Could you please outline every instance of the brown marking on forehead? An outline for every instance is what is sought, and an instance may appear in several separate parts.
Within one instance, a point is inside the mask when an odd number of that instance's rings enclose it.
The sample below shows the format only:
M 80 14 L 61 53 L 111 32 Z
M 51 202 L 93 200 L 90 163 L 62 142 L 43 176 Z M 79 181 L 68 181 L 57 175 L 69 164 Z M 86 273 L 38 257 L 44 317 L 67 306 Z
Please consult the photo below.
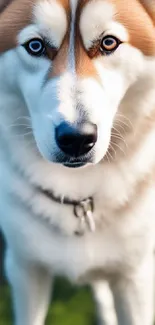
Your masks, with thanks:
M 58 52 L 54 59 L 52 64 L 52 68 L 48 76 L 48 79 L 58 76 L 62 74 L 66 71 L 67 67 L 68 59 L 69 39 L 69 30 L 67 34 L 65 37 L 61 47 Z M 70 4 L 69 0 L 59 0 L 59 2 L 65 9 L 68 14 L 68 26 L 70 26 L 71 20 L 71 15 Z
M 0 52 L 3 52 L 8 50 L 16 46 L 17 42 L 17 36 L 20 31 L 21 30 L 29 24 L 30 24 L 32 17 L 32 9 L 36 0 L 13 0 L 8 6 L 2 13 L 0 17 Z
M 149 55 L 155 55 L 155 28 L 153 22 L 153 18 L 155 22 L 155 0 L 103 0 L 104 1 L 108 1 L 113 4 L 116 9 L 116 14 L 115 19 L 123 24 L 127 29 L 129 33 L 130 37 L 130 43 L 134 46 L 142 50 L 144 54 Z M 1 3 L 3 3 L 3 8 L 8 4 L 5 10 L 1 13 L 0 18 L 0 52 L 3 52 L 15 46 L 16 46 L 16 42 L 17 34 L 26 26 L 31 23 L 32 15 L 32 9 L 38 0 L 5 0 L 1 0 Z M 81 11 L 86 4 L 93 0 L 78 0 L 77 16 L 77 20 L 79 21 L 78 17 L 80 16 Z M 70 0 L 57 0 L 65 9 L 70 17 Z M 86 59 L 86 54 L 84 50 L 80 51 L 85 58 L 84 62 L 90 63 L 90 60 Z M 0 11 L 2 8 L 0 5 Z M 77 49 L 75 53 L 78 53 Z M 80 39 L 81 45 L 82 43 Z
M 54 60 L 53 59 L 52 70 L 50 72 L 48 77 L 49 79 L 60 75 L 64 73 L 67 70 L 68 56 L 69 38 L 67 34 L 61 48 L 58 52 Z
M 70 7 L 69 0 L 56 0 L 65 8 L 63 9 L 68 10 Z
M 86 52 L 82 43 L 82 41 L 79 36 L 79 38 L 76 40 L 75 53 L 75 60 L 76 70 L 77 74 L 81 77 L 88 77 L 93 76 L 91 77 L 99 78 L 98 74 L 97 76 L 97 71 L 94 65 L 94 64 L 93 60 L 89 57 L 88 53 Z
M 0 13 L 5 9 L 12 0 L 0 0 Z
M 142 4 L 146 9 L 148 13 L 152 18 L 155 25 L 155 0 L 140 0 L 140 1 Z
M 129 34 L 130 40 L 129 39 L 130 44 L 139 49 L 146 55 L 155 55 L 155 25 L 154 27 L 155 21 L 155 0 L 100 0 L 104 2 L 111 3 L 114 7 L 116 12 L 114 20 L 119 22 L 126 27 Z M 95 4 L 95 0 L 84 0 L 80 2 L 79 7 L 82 9 L 89 2 Z
M 0 15 L 0 53 L 8 50 L 16 46 L 17 44 L 17 36 L 23 28 L 32 23 L 33 21 L 33 8 L 37 2 L 40 0 L 6 0 L 6 2 L 5 7 L 3 4 L 3 11 Z M 69 0 L 57 0 L 64 8 L 68 13 L 69 11 Z M 0 9 L 1 11 L 1 7 L 0 5 Z
M 77 9 L 76 21 L 75 32 L 75 36 L 76 40 L 75 45 L 75 58 L 76 70 L 77 74 L 81 77 L 88 77 L 93 76 L 91 77 L 99 78 L 98 74 L 97 76 L 97 71 L 93 63 L 93 61 L 89 56 L 84 47 L 84 46 L 81 35 L 80 34 L 79 23 L 81 14 L 84 7 L 90 0 L 81 0 L 83 1 L 79 1 Z
M 55 1 L 61 5 L 65 10 L 69 15 L 70 8 L 70 4 L 69 0 L 53 0 Z M 52 0 L 46 0 L 50 2 Z M 43 1 L 45 0 L 41 0 Z
M 13 0 L 0 15 L 0 52 L 3 52 L 12 48 L 16 46 L 17 38 L 18 33 L 26 26 L 31 23 L 32 13 L 32 7 L 33 7 L 36 0 Z
M 79 22 L 81 11 L 84 5 L 89 0 L 83 0 L 78 3 L 75 22 L 75 47 L 73 51 L 73 52 L 75 56 L 75 68 L 77 75 L 81 77 L 85 77 L 92 76 L 98 78 L 96 69 L 95 68 L 93 62 L 88 55 L 84 48 L 81 36 L 80 35 L 79 26 Z M 68 66 L 69 54 L 69 49 L 70 29 L 71 31 L 70 25 L 72 22 L 72 18 L 69 25 L 69 30 L 67 34 L 64 42 L 57 55 L 53 61 L 52 67 L 52 71 L 50 72 L 49 77 L 50 78 L 57 76 L 67 71 Z
M 153 21 L 149 15 L 148 12 L 139 0 L 107 0 L 113 4 L 116 10 L 115 20 L 123 24 L 126 28 L 129 34 L 130 40 L 129 39 L 130 44 L 139 49 L 146 55 L 155 55 L 155 28 L 153 22 Z

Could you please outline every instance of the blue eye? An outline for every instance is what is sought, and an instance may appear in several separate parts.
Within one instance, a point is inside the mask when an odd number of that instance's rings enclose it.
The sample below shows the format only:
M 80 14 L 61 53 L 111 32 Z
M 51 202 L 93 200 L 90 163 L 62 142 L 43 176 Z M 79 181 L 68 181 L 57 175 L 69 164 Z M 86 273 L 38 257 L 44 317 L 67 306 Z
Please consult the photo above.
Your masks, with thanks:
M 41 39 L 38 38 L 30 40 L 24 44 L 23 45 L 23 46 L 30 55 L 36 56 L 40 56 L 44 55 L 46 51 L 44 43 Z

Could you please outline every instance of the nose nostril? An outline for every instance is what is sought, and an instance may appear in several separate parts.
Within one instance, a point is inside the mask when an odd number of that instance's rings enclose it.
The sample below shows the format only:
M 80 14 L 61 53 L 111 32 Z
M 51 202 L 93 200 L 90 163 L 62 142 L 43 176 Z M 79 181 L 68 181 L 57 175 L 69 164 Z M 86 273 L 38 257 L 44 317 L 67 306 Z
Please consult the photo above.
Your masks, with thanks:
M 84 145 L 86 145 L 90 146 L 94 144 L 94 142 L 98 141 L 97 140 L 97 137 L 94 135 L 87 135 L 87 136 L 84 141 Z
M 66 146 L 66 147 L 71 145 L 71 136 L 69 135 L 66 135 L 59 137 L 59 144 L 63 145 L 61 146 Z
M 68 124 L 64 122 L 63 121 L 56 129 L 56 140 L 57 144 L 59 147 L 65 154 L 76 157 L 83 155 L 89 152 L 94 146 L 97 140 L 97 129 L 96 125 L 92 124 L 88 124 L 88 127 L 89 133 L 86 129 L 87 124 L 82 125 L 77 129 Z

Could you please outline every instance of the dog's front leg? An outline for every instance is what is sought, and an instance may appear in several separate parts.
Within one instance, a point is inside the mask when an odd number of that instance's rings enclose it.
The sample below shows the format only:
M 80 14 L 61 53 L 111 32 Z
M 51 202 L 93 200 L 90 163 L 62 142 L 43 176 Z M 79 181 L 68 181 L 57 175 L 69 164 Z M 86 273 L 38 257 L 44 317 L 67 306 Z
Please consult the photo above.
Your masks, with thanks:
M 118 320 L 119 325 L 153 325 L 154 323 L 153 316 L 154 318 L 154 271 L 153 258 L 151 257 L 145 261 L 144 265 L 139 267 L 139 269 L 134 273 L 127 275 L 129 276 L 122 275 L 113 285 L 113 290 Z
M 109 286 L 108 282 L 104 281 L 97 281 L 92 284 L 94 294 L 97 307 L 97 313 L 98 321 L 99 325 L 118 325 L 116 317 L 116 315 L 113 298 L 112 292 Z
M 15 325 L 42 325 L 44 324 L 47 311 L 50 299 L 51 285 L 52 279 L 50 275 L 44 270 L 34 265 L 27 264 L 23 262 L 17 258 L 9 251 L 6 256 L 6 272 L 7 276 L 12 288 L 13 298 L 14 303 L 15 321 Z

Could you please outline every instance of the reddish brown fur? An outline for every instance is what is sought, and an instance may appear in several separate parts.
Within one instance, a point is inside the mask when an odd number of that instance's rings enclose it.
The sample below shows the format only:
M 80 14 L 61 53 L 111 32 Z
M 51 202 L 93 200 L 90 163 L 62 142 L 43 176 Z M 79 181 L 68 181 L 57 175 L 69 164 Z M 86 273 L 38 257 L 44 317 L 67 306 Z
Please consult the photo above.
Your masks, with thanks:
M 3 52 L 8 50 L 16 46 L 17 42 L 17 36 L 20 30 L 21 30 L 26 26 L 32 21 L 32 8 L 36 0 L 13 0 L 8 6 L 2 13 L 0 17 L 0 52 Z
M 81 34 L 80 36 L 79 23 L 81 14 L 84 7 L 90 0 L 82 0 L 84 1 L 79 1 L 79 4 L 77 8 L 76 27 L 75 32 L 76 36 L 75 49 L 76 69 L 78 75 L 83 76 L 97 76 L 96 74 L 96 70 L 94 66 L 93 62 L 86 51 L 83 44 Z
M 127 28 L 130 38 L 129 40 L 130 44 L 141 50 L 145 55 L 155 55 L 155 29 L 154 25 L 155 17 L 155 4 L 154 0 L 107 0 L 114 6 L 116 13 L 114 19 L 122 23 Z M 0 5 L 0 9 L 2 12 L 0 16 L 0 52 L 3 52 L 17 45 L 17 36 L 20 30 L 32 22 L 32 11 L 33 7 L 37 2 L 39 0 L 1 0 Z M 84 6 L 92 0 L 79 0 L 77 8 L 75 34 L 76 40 L 75 45 L 76 70 L 78 75 L 83 76 L 96 76 L 96 71 L 92 60 L 86 51 L 83 45 L 79 30 L 79 19 Z M 49 54 L 49 56 L 53 61 L 53 69 L 51 77 L 63 73 L 67 68 L 69 40 L 69 31 L 68 33 L 60 49 L 53 60 L 53 53 Z M 60 2 L 65 9 L 68 17 L 69 30 L 70 30 L 70 21 L 71 11 L 69 3 L 69 0 L 56 0 Z
M 68 48 L 69 40 L 68 36 L 66 36 L 64 41 L 54 60 L 53 61 L 52 70 L 49 75 L 49 78 L 55 77 L 59 75 L 60 75 L 66 71 L 67 62 L 68 56 Z
M 140 0 L 140 1 L 146 9 L 148 13 L 152 19 L 155 25 L 155 1 L 153 0 Z
M 153 21 L 146 10 L 145 9 L 142 4 L 145 0 L 140 1 L 138 0 L 129 0 L 131 1 L 125 0 L 109 0 L 114 6 L 116 10 L 116 12 L 115 19 L 121 23 L 125 26 L 129 34 L 130 38 L 129 40 L 130 44 L 139 49 L 146 55 L 155 55 L 155 30 L 154 26 Z M 154 6 L 153 9 L 154 11 Z
M 33 10 L 34 5 L 39 1 L 37 0 L 1 0 L 0 7 L 0 12 L 2 11 L 0 18 L 0 52 L 3 52 L 8 50 L 16 46 L 17 44 L 17 36 L 22 29 L 33 22 L 32 12 Z M 56 0 L 58 1 L 62 4 L 66 11 L 69 10 L 69 0 Z

